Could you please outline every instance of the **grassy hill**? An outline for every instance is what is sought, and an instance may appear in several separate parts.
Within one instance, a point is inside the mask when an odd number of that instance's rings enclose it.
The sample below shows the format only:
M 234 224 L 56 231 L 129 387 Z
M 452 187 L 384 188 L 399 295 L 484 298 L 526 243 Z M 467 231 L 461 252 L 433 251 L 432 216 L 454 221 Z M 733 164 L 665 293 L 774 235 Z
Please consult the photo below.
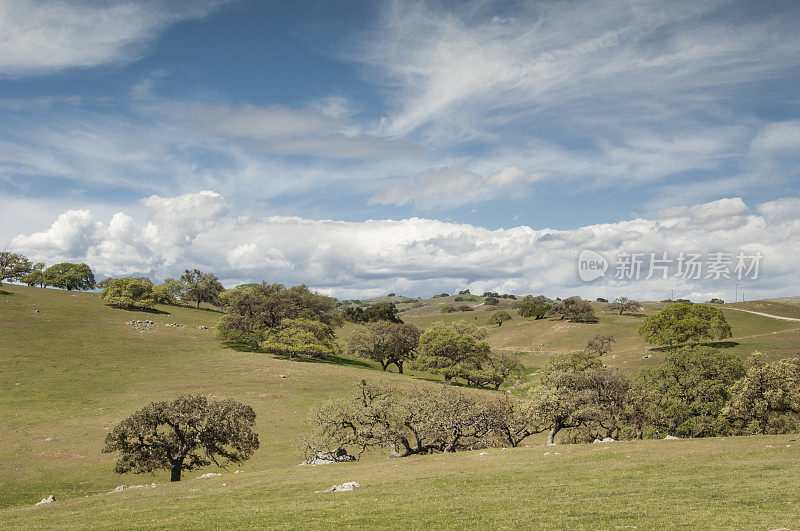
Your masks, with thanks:
M 4 285 L 0 296 L 0 520 L 2 527 L 112 526 L 143 527 L 174 525 L 188 527 L 257 526 L 295 527 L 306 523 L 329 527 L 339 524 L 417 527 L 451 527 L 455 525 L 607 528 L 625 525 L 652 527 L 778 527 L 795 525 L 800 511 L 800 490 L 796 486 L 800 457 L 796 436 L 752 437 L 543 447 L 537 438 L 526 448 L 387 460 L 375 453 L 359 463 L 300 468 L 294 447 L 312 403 L 350 392 L 355 381 L 365 377 L 407 382 L 415 376 L 380 373 L 373 364 L 343 358 L 333 363 L 291 361 L 223 348 L 214 338 L 219 312 L 163 306 L 156 312 L 126 311 L 105 306 L 96 295 Z M 113 472 L 114 456 L 100 453 L 106 432 L 123 418 L 150 401 L 173 398 L 183 392 L 233 398 L 254 406 L 262 447 L 249 462 L 214 479 L 190 479 L 214 467 L 187 476 L 181 484 L 168 484 L 168 474 L 119 476 Z M 578 324 L 552 320 L 514 319 L 500 327 L 487 327 L 493 348 L 525 352 L 522 359 L 533 371 L 552 353 L 581 348 L 595 333 L 614 334 L 618 341 L 607 362 L 631 373 L 662 356 L 642 342 L 635 331 L 643 317 L 602 311 L 597 324 Z M 800 324 L 726 310 L 735 337 L 728 348 L 743 356 L 758 348 L 774 358 L 798 352 Z M 488 314 L 477 301 L 475 311 L 441 315 L 437 308 L 449 298 L 404 303 L 403 319 L 423 327 L 438 319 L 467 319 L 484 327 Z M 364 487 L 353 493 L 313 494 L 317 491 L 345 481 L 359 481 Z M 117 485 L 152 483 L 157 487 L 106 494 Z M 60 502 L 35 508 L 32 504 L 52 493 Z M 153 326 L 143 331 L 126 323 L 132 320 L 152 320 Z M 659 310 L 660 305 L 646 304 L 645 315 Z M 346 338 L 354 325 L 346 325 L 339 335 Z

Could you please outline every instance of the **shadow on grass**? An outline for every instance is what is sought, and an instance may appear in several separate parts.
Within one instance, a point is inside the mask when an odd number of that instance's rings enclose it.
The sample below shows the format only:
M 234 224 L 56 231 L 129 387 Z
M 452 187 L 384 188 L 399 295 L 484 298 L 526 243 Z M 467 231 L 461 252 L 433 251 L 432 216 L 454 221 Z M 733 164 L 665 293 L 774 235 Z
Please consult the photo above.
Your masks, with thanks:
M 733 341 L 710 341 L 712 342 L 689 343 L 680 345 L 676 345 L 656 347 L 649 348 L 648 351 L 655 352 L 670 352 L 679 350 L 683 348 L 704 346 L 721 349 L 726 348 L 732 348 L 740 345 L 740 343 Z
M 377 364 L 373 364 L 366 361 L 342 356 L 328 356 L 324 358 L 316 358 L 304 356 L 300 356 L 291 358 L 281 355 L 275 355 L 264 351 L 250 344 L 244 342 L 228 341 L 224 341 L 223 345 L 227 348 L 240 352 L 259 353 L 266 355 L 272 356 L 276 359 L 288 360 L 305 363 L 315 363 L 330 364 L 348 366 L 363 368 L 373 370 L 381 370 Z
M 1 289 L 0 290 L 0 296 L 10 296 L 15 294 L 12 292 L 5 291 Z
M 380 370 L 379 367 L 366 361 L 340 356 L 327 356 L 324 358 L 302 357 L 291 358 L 294 361 L 308 363 L 319 363 L 358 367 L 373 370 Z M 291 359 L 287 356 L 274 356 L 279 359 Z
M 109 304 L 108 307 L 119 310 L 124 311 L 155 314 L 166 315 L 171 315 L 170 312 L 165 311 L 153 308 L 148 308 L 132 306 L 120 306 Z

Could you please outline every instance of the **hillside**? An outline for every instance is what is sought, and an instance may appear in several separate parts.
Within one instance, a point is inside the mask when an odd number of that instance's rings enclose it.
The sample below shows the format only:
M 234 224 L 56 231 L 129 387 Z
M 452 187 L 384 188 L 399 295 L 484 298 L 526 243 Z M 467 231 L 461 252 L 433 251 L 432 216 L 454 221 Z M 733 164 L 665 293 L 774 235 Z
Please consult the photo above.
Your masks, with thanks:
M 795 484 L 800 462 L 796 436 L 744 437 L 721 439 L 628 442 L 543 448 L 536 438 L 525 448 L 388 460 L 374 453 L 359 463 L 299 468 L 295 446 L 312 403 L 351 392 L 353 383 L 365 377 L 410 383 L 415 376 L 381 373 L 375 365 L 345 358 L 328 363 L 279 360 L 267 355 L 229 350 L 214 339 L 218 311 L 162 306 L 155 312 L 136 312 L 107 307 L 93 294 L 4 285 L 0 300 L 0 505 L 3 527 L 107 526 L 144 527 L 169 524 L 195 528 L 229 525 L 295 527 L 301 522 L 331 527 L 335 522 L 411 527 L 469 526 L 612 527 L 617 525 L 747 527 L 779 527 L 796 522 L 800 493 Z M 183 392 L 233 398 L 254 406 L 262 447 L 237 473 L 207 468 L 178 484 L 168 484 L 168 474 L 119 476 L 113 472 L 114 456 L 100 453 L 106 432 L 121 419 L 150 401 L 174 398 Z M 640 340 L 635 332 L 643 316 L 602 311 L 598 324 L 577 324 L 554 320 L 514 319 L 500 327 L 487 327 L 494 348 L 525 352 L 522 358 L 531 371 L 540 366 L 550 354 L 580 348 L 596 333 L 613 334 L 618 339 L 608 363 L 630 372 L 661 357 Z M 729 348 L 743 357 L 758 348 L 773 358 L 798 352 L 800 325 L 726 309 L 735 336 Z M 437 313 L 445 298 L 427 300 L 401 314 L 406 321 L 424 326 L 438 319 L 468 319 L 485 326 L 488 311 Z M 352 494 L 313 494 L 317 491 L 345 481 L 359 481 L 364 487 Z M 106 494 L 116 486 L 153 482 L 158 487 Z M 52 493 L 60 502 L 37 508 L 32 504 Z M 132 320 L 152 320 L 153 326 L 142 331 L 126 323 Z M 223 472 L 223 477 L 201 480 L 189 479 L 206 472 Z M 659 310 L 659 304 L 646 304 L 644 315 Z M 740 477 L 750 477 L 747 490 L 738 485 Z M 340 335 L 345 338 L 354 325 L 346 325 Z

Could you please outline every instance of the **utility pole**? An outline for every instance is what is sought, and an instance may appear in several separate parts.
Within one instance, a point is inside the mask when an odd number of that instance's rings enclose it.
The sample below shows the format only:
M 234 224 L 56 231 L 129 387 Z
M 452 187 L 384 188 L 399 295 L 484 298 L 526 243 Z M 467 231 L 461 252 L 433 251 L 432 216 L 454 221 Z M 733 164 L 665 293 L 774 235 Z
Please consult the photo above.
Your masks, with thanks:
M 671 290 L 671 300 L 674 300 L 674 291 L 676 290 L 672 289 Z
M 735 302 L 738 302 L 738 289 L 739 283 L 735 283 L 735 290 L 736 288 L 735 295 Z

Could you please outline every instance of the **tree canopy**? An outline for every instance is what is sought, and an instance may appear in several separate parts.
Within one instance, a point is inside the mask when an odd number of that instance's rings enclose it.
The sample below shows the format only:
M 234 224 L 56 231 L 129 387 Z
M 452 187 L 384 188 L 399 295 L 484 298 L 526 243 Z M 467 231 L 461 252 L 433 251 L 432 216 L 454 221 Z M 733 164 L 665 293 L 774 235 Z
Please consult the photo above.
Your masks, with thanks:
M 723 352 L 709 347 L 687 347 L 667 354 L 663 363 L 659 367 L 645 370 L 640 375 L 644 387 L 650 390 L 655 400 L 653 406 L 657 414 L 656 425 L 670 434 L 685 437 L 723 435 L 728 432 L 725 419 L 721 418 L 722 411 L 731 394 L 730 388 L 737 380 L 745 375 L 745 368 L 743 362 L 732 354 Z
M 404 322 L 398 317 L 399 311 L 394 302 L 384 302 L 369 305 L 365 308 L 355 306 L 351 306 L 344 309 L 342 313 L 343 319 L 350 322 L 361 323 L 381 321 L 387 321 L 397 323 Z
M 183 299 L 195 302 L 198 309 L 203 301 L 217 306 L 220 301 L 220 296 L 224 291 L 224 287 L 216 276 L 211 273 L 204 273 L 197 269 L 190 270 L 186 269 L 180 279 L 184 284 L 183 295 Z
M 596 318 L 593 307 L 589 301 L 584 300 L 577 296 L 574 296 L 555 303 L 550 310 L 552 314 L 558 316 L 562 319 L 567 319 L 574 322 L 594 321 Z
M 53 265 L 48 268 L 43 272 L 45 284 L 51 286 L 68 290 L 68 291 L 93 289 L 95 286 L 95 278 L 91 269 L 87 264 L 81 263 L 68 263 L 66 262 Z
M 416 326 L 409 324 L 381 321 L 373 323 L 369 323 L 352 334 L 348 342 L 348 353 L 367 359 L 379 362 L 383 370 L 387 370 L 388 366 L 394 364 L 397 368 L 399 373 L 403 374 L 403 366 L 404 362 L 415 358 L 421 332 Z
M 224 293 L 221 299 L 226 312 L 218 326 L 220 338 L 227 341 L 246 344 L 253 348 L 259 348 L 269 335 L 270 344 L 279 345 L 290 336 L 299 339 L 297 327 L 304 329 L 304 334 L 310 334 L 320 338 L 325 337 L 333 327 L 341 323 L 334 299 L 312 292 L 304 285 L 287 288 L 281 284 L 265 284 L 250 284 L 237 287 Z M 316 327 L 311 331 L 309 323 L 294 322 L 294 326 L 278 330 L 285 320 L 298 320 L 319 321 L 328 328 Z
M 647 342 L 660 345 L 678 345 L 706 340 L 717 340 L 731 337 L 731 329 L 721 309 L 705 304 L 680 303 L 670 305 L 657 314 L 648 316 L 640 327 L 639 332 Z
M 5 280 L 14 281 L 19 280 L 24 276 L 28 274 L 33 270 L 33 266 L 29 259 L 20 253 L 14 253 L 7 251 L 2 251 L 0 254 L 0 286 Z
M 187 395 L 172 401 L 155 402 L 139 410 L 116 426 L 106 437 L 104 453 L 120 452 L 115 469 L 117 473 L 133 472 L 138 473 L 152 472 L 161 469 L 171 470 L 171 481 L 180 481 L 183 470 L 192 470 L 213 463 L 223 467 L 230 463 L 239 463 L 250 458 L 259 445 L 258 435 L 253 430 L 256 415 L 251 407 L 233 400 L 209 401 L 206 397 Z
M 731 397 L 724 414 L 739 426 L 742 432 L 750 434 L 767 434 L 792 433 L 800 430 L 800 357 L 788 358 L 768 363 L 764 362 L 759 353 L 755 353 L 750 359 L 746 375 L 734 383 L 731 389 Z
M 260 349 L 266 352 L 291 358 L 301 356 L 315 358 L 322 358 L 339 354 L 341 349 L 335 341 L 335 335 L 332 327 L 320 321 L 302 318 L 284 319 L 278 326 L 267 329 L 262 340 L 259 345 Z
M 543 319 L 552 308 L 551 302 L 545 296 L 533 296 L 529 295 L 522 298 L 519 304 L 518 314 L 522 317 L 532 317 L 536 319 Z
M 508 312 L 504 310 L 496 310 L 491 313 L 488 320 L 488 324 L 497 324 L 499 328 L 503 323 L 507 321 L 512 320 L 512 316 Z
M 451 323 L 437 322 L 432 325 L 421 335 L 418 350 L 418 356 L 413 365 L 418 369 L 442 375 L 447 382 L 458 377 L 468 380 L 474 372 L 479 371 L 483 363 L 488 360 L 490 353 L 490 346 L 483 340 L 486 334 L 474 325 L 461 321 Z
M 120 278 L 106 279 L 103 290 L 100 294 L 100 298 L 115 306 L 122 307 L 129 307 L 152 308 L 158 301 L 152 282 L 147 279 L 125 277 Z

